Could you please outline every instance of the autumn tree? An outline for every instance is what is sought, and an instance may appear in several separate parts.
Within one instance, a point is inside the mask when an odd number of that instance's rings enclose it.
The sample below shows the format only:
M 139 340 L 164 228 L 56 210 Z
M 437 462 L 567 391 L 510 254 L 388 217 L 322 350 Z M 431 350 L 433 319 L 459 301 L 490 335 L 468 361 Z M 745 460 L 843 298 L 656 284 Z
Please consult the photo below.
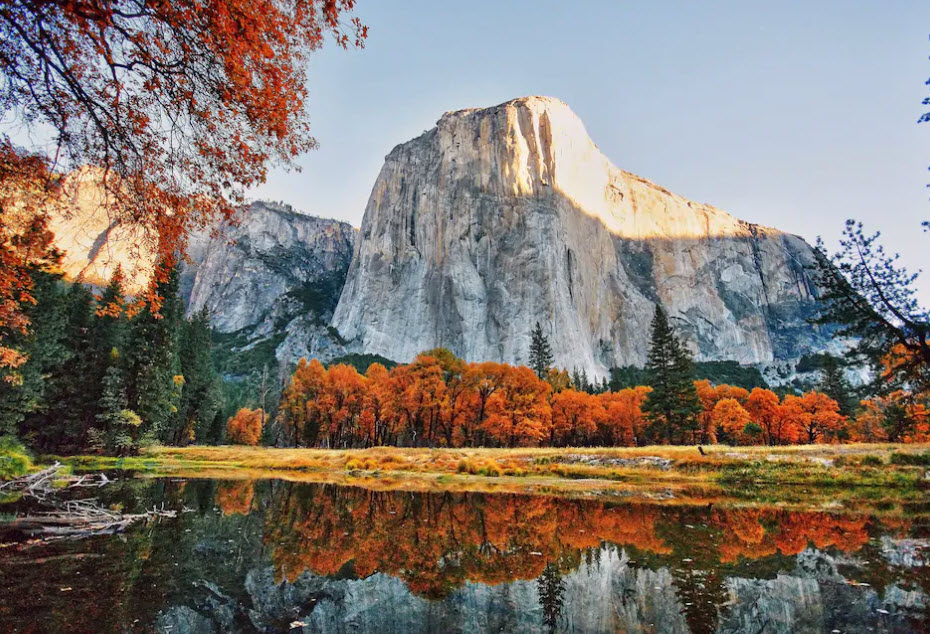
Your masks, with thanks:
M 464 419 L 460 431 L 464 446 L 469 446 L 483 445 L 486 432 L 485 424 L 488 413 L 488 404 L 490 400 L 503 386 L 510 371 L 509 365 L 494 362 L 470 363 L 467 369 L 468 379 L 474 391 L 474 396 L 471 400 L 471 415 Z
M 363 446 L 382 445 L 388 443 L 390 427 L 390 404 L 391 400 L 389 378 L 389 374 L 385 366 L 379 363 L 372 363 L 365 374 L 367 384 L 362 411 L 359 417 L 358 424 L 359 432 Z
M 317 400 L 316 405 L 319 413 L 321 438 L 326 447 L 336 447 L 345 448 L 356 438 L 356 425 L 364 405 L 367 380 L 352 365 L 338 364 L 327 369 L 323 383 L 323 389 Z
M 536 374 L 538 378 L 545 379 L 552 362 L 553 357 L 551 347 L 548 339 L 543 332 L 540 323 L 536 322 L 535 328 L 532 333 L 529 355 L 530 359 L 530 366 Z
M 749 414 L 739 401 L 733 398 L 723 398 L 716 403 L 712 411 L 712 418 L 714 427 L 721 429 L 727 436 L 735 441 L 741 441 L 745 440 L 744 430 L 752 421 Z
M 691 358 L 671 328 L 663 309 L 657 305 L 651 328 L 651 343 L 646 366 L 648 383 L 652 390 L 643 408 L 653 427 L 653 439 L 671 444 L 690 436 L 697 426 L 697 417 L 702 409 L 693 382 L 693 370 Z
M 43 272 L 52 274 L 59 264 L 61 255 L 52 244 L 53 238 L 45 215 L 32 213 L 33 209 L 43 207 L 52 193 L 53 177 L 43 157 L 16 149 L 5 135 L 0 141 L 0 379 L 8 383 L 18 383 L 22 377 L 15 371 L 26 362 L 27 354 L 23 347 L 30 323 L 27 307 L 37 304 L 33 291 L 35 274 Z M 0 49 L 6 48 L 8 42 L 4 39 Z M 0 65 L 4 58 L 0 53 Z
M 837 403 L 826 395 L 815 391 L 810 391 L 801 396 L 789 395 L 785 397 L 783 404 L 785 415 L 800 431 L 801 436 L 808 444 L 823 440 L 835 440 L 844 427 L 845 419 L 839 412 L 839 407 Z
M 568 389 L 553 395 L 551 403 L 550 445 L 560 445 L 579 446 L 588 444 L 597 430 L 598 422 L 604 417 L 600 402 L 597 397 L 584 392 Z
M 523 366 L 509 368 L 500 388 L 489 399 L 487 405 L 488 416 L 483 425 L 489 435 L 503 445 L 509 447 L 535 444 L 549 436 L 549 428 L 551 424 L 551 414 L 548 398 L 550 390 L 549 384 L 538 378 L 532 370 Z
M 435 440 L 435 435 L 439 430 L 443 404 L 447 393 L 442 366 L 436 358 L 421 353 L 410 365 L 396 367 L 391 373 L 394 392 L 393 408 L 404 430 L 413 446 L 427 445 L 432 446 Z
M 777 395 L 770 390 L 762 388 L 754 388 L 746 400 L 745 407 L 753 422 L 761 427 L 764 444 L 769 445 L 790 444 L 796 442 L 799 431 L 797 427 L 783 409 Z
M 882 441 L 899 442 L 926 442 L 930 437 L 930 401 L 924 396 L 917 396 L 904 390 L 897 390 L 889 394 L 862 401 L 862 408 L 852 426 L 851 432 L 855 440 L 870 442 Z
M 236 414 L 227 421 L 226 436 L 229 443 L 253 446 L 258 445 L 261 437 L 264 414 L 260 409 L 253 410 L 246 408 L 241 408 Z
M 639 386 L 634 388 L 627 388 L 614 392 L 605 392 L 598 396 L 603 412 L 600 425 L 604 430 L 601 435 L 604 444 L 612 446 L 636 446 L 642 436 L 646 422 L 642 408 L 652 388 L 645 386 Z
M 50 260 L 44 225 L 48 207 L 29 204 L 26 219 L 13 218 L 8 201 L 55 196 L 51 165 L 68 169 L 88 165 L 98 169 L 111 224 L 137 225 L 146 241 L 161 257 L 155 281 L 163 281 L 184 252 L 186 234 L 219 218 L 230 219 L 247 189 L 264 181 L 271 164 L 291 165 L 294 158 L 316 144 L 309 134 L 306 78 L 307 58 L 331 33 L 339 46 L 362 45 L 368 30 L 355 18 L 343 20 L 354 7 L 354 0 L 180 0 L 162 3 L 46 0 L 39 3 L 16 0 L 0 4 L 0 110 L 5 120 L 26 128 L 26 137 L 51 140 L 49 156 L 15 151 L 6 133 L 0 141 L 0 331 L 17 331 L 29 325 L 20 308 L 30 303 L 29 272 Z M 22 354 L 0 341 L 0 364 L 9 369 L 22 363 Z M 149 298 L 157 311 L 158 295 L 153 288 Z
M 311 360 L 301 359 L 283 392 L 279 406 L 278 417 L 286 433 L 295 446 L 311 446 L 315 444 L 320 430 L 320 418 L 316 403 L 323 391 L 326 371 L 322 364 L 316 359 Z

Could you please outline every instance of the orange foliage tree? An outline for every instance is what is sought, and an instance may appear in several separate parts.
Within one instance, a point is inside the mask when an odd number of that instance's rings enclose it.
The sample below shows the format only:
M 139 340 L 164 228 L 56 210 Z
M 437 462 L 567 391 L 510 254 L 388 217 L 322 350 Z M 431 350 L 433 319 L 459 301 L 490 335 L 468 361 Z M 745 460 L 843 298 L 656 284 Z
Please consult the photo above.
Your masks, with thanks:
M 652 388 L 647 386 L 623 389 L 617 392 L 605 392 L 598 396 L 603 412 L 601 419 L 602 432 L 601 437 L 603 442 L 608 445 L 635 446 L 646 424 L 642 406 Z
M 741 442 L 753 442 L 753 438 L 744 431 L 752 421 L 750 415 L 742 405 L 735 398 L 724 398 L 717 402 L 712 412 L 712 419 L 714 427 L 723 430 L 729 438 Z
M 270 164 L 291 165 L 297 155 L 315 146 L 308 124 L 306 73 L 308 56 L 331 34 L 339 46 L 362 46 L 368 30 L 356 18 L 342 19 L 354 9 L 355 0 L 173 0 L 169 2 L 142 2 L 131 0 L 17 0 L 0 3 L 0 102 L 12 121 L 50 140 L 50 155 L 15 152 L 6 133 L 0 140 L 0 190 L 3 198 L 28 199 L 37 191 L 53 192 L 52 168 L 92 166 L 98 170 L 105 199 L 102 203 L 112 223 L 132 224 L 158 256 L 159 268 L 152 281 L 165 281 L 168 272 L 184 253 L 187 234 L 220 219 L 231 220 L 247 189 L 264 181 Z M 0 211 L 0 311 L 0 330 L 26 328 L 19 309 L 29 302 L 28 271 L 48 257 L 45 247 L 23 252 L 11 237 L 21 235 L 4 202 Z M 27 206 L 33 216 L 22 225 L 40 228 L 49 210 L 39 204 Z M 17 354 L 0 350 L 0 360 L 9 368 L 21 362 Z M 159 300 L 152 285 L 148 299 L 157 307 Z
M 805 442 L 812 443 L 822 440 L 839 440 L 839 434 L 844 428 L 845 418 L 839 412 L 839 406 L 837 402 L 826 395 L 815 391 L 811 391 L 799 396 L 789 395 L 785 397 L 783 404 L 784 415 L 800 432 L 800 436 Z
M 264 417 L 264 412 L 260 409 L 253 410 L 246 408 L 241 408 L 238 412 L 227 421 L 227 439 L 230 443 L 254 446 L 258 444 L 261 436 Z
M 42 158 L 17 151 L 7 139 L 1 139 L 0 144 L 0 379 L 15 382 L 19 379 L 15 370 L 27 360 L 10 338 L 26 334 L 30 321 L 23 311 L 23 307 L 36 303 L 33 294 L 33 272 L 55 268 L 61 256 L 52 246 L 53 237 L 47 226 L 47 220 L 44 215 L 33 213 L 34 209 L 44 206 L 48 197 L 52 176 Z
M 893 442 L 930 442 L 930 410 L 925 399 L 903 390 L 897 390 L 889 394 L 862 401 L 862 408 L 851 426 L 851 436 L 854 441 L 871 442 L 887 440 Z
M 566 389 L 553 395 L 551 403 L 551 420 L 549 441 L 551 445 L 569 445 L 578 446 L 588 444 L 597 430 L 598 423 L 602 420 L 604 413 L 600 401 L 596 396 L 570 389 Z
M 483 425 L 489 435 L 501 444 L 510 447 L 535 444 L 549 436 L 551 421 L 551 413 L 548 396 L 551 388 L 548 383 L 538 378 L 532 370 L 524 366 L 510 368 L 505 377 L 501 388 L 490 397 L 487 405 L 488 415 Z
M 760 426 L 762 430 L 764 445 L 789 444 L 797 441 L 798 429 L 785 413 L 776 394 L 770 390 L 762 388 L 754 388 L 746 400 L 745 407 L 754 423 Z
M 696 380 L 694 384 L 703 410 L 699 417 L 700 429 L 696 442 L 701 444 L 708 443 L 715 443 L 717 439 L 717 425 L 714 419 L 714 410 L 718 402 L 724 399 L 731 399 L 736 400 L 738 404 L 744 404 L 748 397 L 748 391 L 740 387 L 723 384 L 714 386 L 707 380 Z
M 286 433 L 296 446 L 311 445 L 316 442 L 319 430 L 319 419 L 316 403 L 323 390 L 326 371 L 320 362 L 315 359 L 309 362 L 301 358 L 295 371 L 284 390 L 279 404 L 278 417 Z

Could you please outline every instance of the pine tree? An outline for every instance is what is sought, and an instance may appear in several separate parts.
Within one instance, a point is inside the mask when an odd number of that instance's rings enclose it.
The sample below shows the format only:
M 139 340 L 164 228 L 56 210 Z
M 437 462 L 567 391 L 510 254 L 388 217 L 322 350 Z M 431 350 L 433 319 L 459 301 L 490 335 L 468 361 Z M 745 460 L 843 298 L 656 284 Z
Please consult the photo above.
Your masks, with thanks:
M 824 358 L 818 387 L 818 391 L 823 392 L 838 403 L 840 413 L 845 416 L 850 416 L 854 414 L 856 407 L 856 400 L 853 394 L 853 390 L 849 383 L 837 358 L 827 353 Z
M 182 324 L 181 341 L 179 356 L 181 372 L 184 377 L 184 384 L 174 428 L 182 431 L 180 441 L 193 440 L 199 443 L 214 443 L 221 440 L 213 429 L 215 414 L 221 409 L 222 397 L 219 376 L 213 364 L 212 353 L 212 338 L 208 311 L 204 309 Z
M 542 609 L 543 623 L 551 633 L 555 631 L 562 613 L 564 601 L 564 581 L 557 565 L 549 563 L 538 579 L 537 584 L 540 605 Z
M 688 441 L 690 432 L 697 429 L 701 405 L 694 385 L 693 366 L 690 356 L 672 330 L 663 309 L 657 306 L 651 329 L 651 344 L 646 367 L 648 383 L 653 389 L 643 407 L 643 411 L 653 424 L 653 439 L 670 443 Z
M 95 318 L 92 294 L 82 283 L 72 283 L 65 297 L 67 320 L 63 342 L 67 352 L 65 361 L 49 374 L 50 405 L 47 418 L 41 425 L 44 430 L 45 441 L 38 441 L 45 450 L 59 451 L 79 450 L 86 438 L 86 433 L 94 424 L 100 387 L 96 372 L 97 361 L 94 357 L 94 349 L 92 335 Z
M 130 408 L 143 419 L 143 436 L 169 444 L 175 444 L 180 440 L 181 430 L 175 425 L 179 399 L 183 389 L 184 377 L 180 374 L 179 343 L 183 312 L 178 290 L 178 271 L 171 270 L 165 281 L 157 283 L 156 292 L 161 299 L 161 305 L 156 313 L 149 305 L 131 320 L 126 348 L 126 391 Z
M 33 442 L 46 431 L 42 426 L 49 403 L 49 385 L 47 379 L 50 372 L 67 358 L 67 350 L 63 344 L 67 319 L 60 274 L 37 271 L 32 273 L 33 283 L 32 295 L 36 303 L 23 310 L 31 323 L 27 334 L 16 333 L 8 338 L 8 343 L 28 356 L 26 363 L 12 372 L 10 380 L 0 380 L 0 435 L 23 435 L 25 440 Z
M 532 334 L 530 350 L 530 366 L 534 371 L 539 379 L 545 378 L 552 363 L 553 357 L 550 344 L 548 339 L 543 333 L 540 323 L 538 321 Z
M 138 430 L 142 421 L 136 413 L 128 409 L 123 375 L 119 363 L 119 353 L 115 347 L 110 356 L 111 362 L 104 375 L 101 398 L 97 408 L 96 417 L 97 425 L 89 430 L 88 439 L 91 446 L 104 451 L 121 455 L 135 453 L 138 446 Z

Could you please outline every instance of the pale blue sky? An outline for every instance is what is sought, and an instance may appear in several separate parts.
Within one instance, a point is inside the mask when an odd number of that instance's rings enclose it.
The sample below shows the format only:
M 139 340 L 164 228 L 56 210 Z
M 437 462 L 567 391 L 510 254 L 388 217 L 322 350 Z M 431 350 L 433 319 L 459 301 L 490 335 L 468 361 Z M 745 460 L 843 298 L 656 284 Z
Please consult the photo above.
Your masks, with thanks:
M 846 217 L 856 217 L 883 231 L 887 246 L 899 251 L 912 268 L 925 266 L 930 236 L 920 231 L 920 221 L 930 218 L 930 124 L 916 126 L 930 71 L 930 4 L 927 0 L 762 2 L 612 2 L 360 0 L 357 13 L 371 29 L 365 50 L 346 52 L 330 45 L 311 61 L 311 125 L 321 148 L 301 158 L 302 173 L 277 171 L 253 195 L 287 202 L 314 214 L 345 219 L 358 227 L 375 178 L 389 149 L 431 128 L 444 111 L 492 105 L 527 94 L 551 95 L 566 101 L 585 123 L 590 135 L 612 162 L 694 200 L 711 203 L 744 219 L 797 233 L 812 241 L 818 235 L 835 240 Z M 924 303 L 930 303 L 930 270 L 922 284 Z

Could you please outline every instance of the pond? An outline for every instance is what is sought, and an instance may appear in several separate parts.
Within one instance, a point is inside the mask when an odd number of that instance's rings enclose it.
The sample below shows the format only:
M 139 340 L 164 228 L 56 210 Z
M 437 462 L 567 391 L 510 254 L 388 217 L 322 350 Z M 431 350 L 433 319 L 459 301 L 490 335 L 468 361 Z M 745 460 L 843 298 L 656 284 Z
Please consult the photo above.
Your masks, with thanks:
M 718 503 L 712 500 L 668 498 L 563 497 L 541 494 L 385 491 L 356 487 L 268 480 L 152 479 L 123 477 L 89 494 L 110 508 L 129 513 L 161 507 L 178 513 L 139 522 L 119 534 L 50 541 L 30 540 L 8 528 L 0 532 L 0 632 L 376 632 L 380 634 L 418 632 L 915 632 L 930 628 L 930 505 L 911 503 L 811 509 L 758 502 Z M 25 501 L 0 504 L 2 514 L 25 513 Z

